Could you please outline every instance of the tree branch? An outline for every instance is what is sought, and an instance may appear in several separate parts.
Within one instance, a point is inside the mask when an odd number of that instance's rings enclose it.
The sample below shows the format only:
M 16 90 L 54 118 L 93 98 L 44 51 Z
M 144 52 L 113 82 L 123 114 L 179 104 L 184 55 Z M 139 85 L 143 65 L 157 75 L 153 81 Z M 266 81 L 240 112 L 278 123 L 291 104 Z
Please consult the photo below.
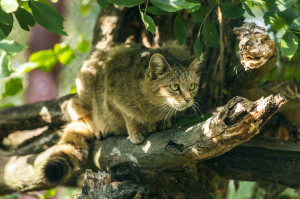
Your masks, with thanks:
M 240 144 L 248 140 L 259 132 L 260 129 L 265 123 L 286 101 L 281 95 L 271 96 L 252 102 L 240 97 L 236 97 L 229 101 L 223 109 L 207 120 L 187 128 L 180 128 L 151 134 L 142 145 L 134 145 L 122 136 L 116 136 L 101 140 L 96 140 L 93 145 L 89 162 L 88 167 L 96 167 L 103 170 L 109 170 L 119 165 L 129 165 L 142 172 L 146 171 L 161 170 L 175 168 L 181 168 L 185 165 L 193 163 L 220 155 Z M 49 188 L 56 185 L 50 185 L 45 182 L 42 172 L 43 166 L 49 156 L 56 146 L 55 145 L 44 152 L 37 155 L 33 155 L 17 156 L 11 153 L 0 151 L 0 160 L 5 166 L 1 167 L 0 178 L 0 194 L 3 194 L 16 191 L 25 191 Z
M 186 164 L 193 163 L 220 155 L 230 150 L 236 146 L 248 140 L 258 133 L 260 129 L 265 123 L 286 101 L 284 97 L 280 95 L 275 96 L 271 96 L 252 102 L 240 97 L 236 97 L 229 101 L 222 111 L 219 112 L 204 122 L 192 126 L 188 128 L 180 128 L 153 134 L 146 139 L 143 144 L 136 146 L 121 137 L 114 137 L 108 138 L 100 142 L 96 142 L 93 148 L 92 155 L 94 163 L 98 168 L 103 170 L 111 168 L 124 163 L 129 164 L 141 170 L 154 170 L 167 169 L 181 167 Z
M 246 143 L 237 147 L 224 155 L 212 159 L 205 162 L 208 166 L 224 177 L 237 180 L 256 181 L 274 183 L 274 182 L 294 188 L 300 188 L 300 178 L 299 180 L 300 173 L 299 169 L 300 159 L 300 148 L 299 144 L 287 141 L 271 139 L 264 139 L 260 137 L 259 139 L 253 139 Z

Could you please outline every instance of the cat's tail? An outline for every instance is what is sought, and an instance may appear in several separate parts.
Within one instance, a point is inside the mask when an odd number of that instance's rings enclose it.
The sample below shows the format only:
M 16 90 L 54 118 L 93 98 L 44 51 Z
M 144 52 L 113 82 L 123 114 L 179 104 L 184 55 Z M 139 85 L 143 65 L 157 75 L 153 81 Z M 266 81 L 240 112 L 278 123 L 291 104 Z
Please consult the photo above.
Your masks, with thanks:
M 64 129 L 64 133 L 58 144 L 54 146 L 55 148 L 53 152 L 50 156 L 45 165 L 43 169 L 44 176 L 47 182 L 53 184 L 57 184 L 66 182 L 72 175 L 81 169 L 86 162 L 88 156 L 89 148 L 90 144 L 94 138 L 94 135 L 89 125 L 82 121 L 78 121 L 68 124 Z

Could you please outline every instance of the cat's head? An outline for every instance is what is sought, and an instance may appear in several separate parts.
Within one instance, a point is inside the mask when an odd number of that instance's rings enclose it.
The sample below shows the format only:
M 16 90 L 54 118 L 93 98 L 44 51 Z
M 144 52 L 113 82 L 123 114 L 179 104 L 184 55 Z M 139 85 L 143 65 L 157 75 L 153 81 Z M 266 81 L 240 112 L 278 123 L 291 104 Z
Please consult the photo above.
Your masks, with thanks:
M 198 72 L 200 67 L 200 61 L 196 58 L 189 66 L 185 66 L 175 61 L 171 63 L 166 60 L 162 54 L 156 53 L 150 58 L 149 65 L 147 70 L 148 86 L 149 90 L 154 94 L 156 99 L 162 103 L 166 104 L 179 111 L 185 110 L 186 109 L 194 104 L 194 98 L 197 93 L 199 84 L 200 76 Z

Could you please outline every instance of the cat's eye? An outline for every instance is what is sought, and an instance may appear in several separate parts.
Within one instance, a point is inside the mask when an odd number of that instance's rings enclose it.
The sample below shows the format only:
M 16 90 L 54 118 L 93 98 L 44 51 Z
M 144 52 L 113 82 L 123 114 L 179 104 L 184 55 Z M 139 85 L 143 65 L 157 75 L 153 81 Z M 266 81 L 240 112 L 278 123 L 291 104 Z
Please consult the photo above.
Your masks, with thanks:
M 174 91 L 178 91 L 179 89 L 179 85 L 177 84 L 172 84 L 171 86 L 170 84 L 170 89 Z
M 190 84 L 189 89 L 191 91 L 193 91 L 195 88 L 195 84 L 193 83 L 194 84 Z

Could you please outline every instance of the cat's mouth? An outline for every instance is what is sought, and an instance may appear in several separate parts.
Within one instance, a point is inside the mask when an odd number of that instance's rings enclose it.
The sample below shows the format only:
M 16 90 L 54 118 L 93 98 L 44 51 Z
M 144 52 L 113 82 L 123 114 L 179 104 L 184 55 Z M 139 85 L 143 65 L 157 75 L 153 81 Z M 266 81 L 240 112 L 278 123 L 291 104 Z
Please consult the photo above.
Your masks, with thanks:
M 185 110 L 193 105 L 193 102 L 187 103 L 183 102 L 185 103 L 178 104 L 173 107 L 178 111 L 182 111 Z

